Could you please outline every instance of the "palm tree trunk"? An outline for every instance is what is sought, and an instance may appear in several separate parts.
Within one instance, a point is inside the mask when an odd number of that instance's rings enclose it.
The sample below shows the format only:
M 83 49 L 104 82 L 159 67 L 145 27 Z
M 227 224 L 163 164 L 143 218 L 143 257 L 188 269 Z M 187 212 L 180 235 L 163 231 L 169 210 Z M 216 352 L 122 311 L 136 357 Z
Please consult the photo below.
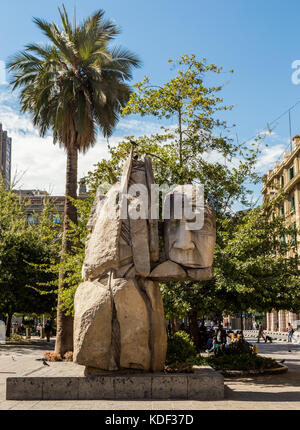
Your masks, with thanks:
M 77 179 L 78 157 L 78 151 L 75 144 L 74 148 L 67 148 L 66 185 L 64 215 L 62 250 L 61 259 L 63 263 L 66 253 L 71 251 L 72 243 L 68 234 L 70 227 L 70 221 L 77 224 L 77 211 L 76 209 L 68 197 L 75 199 L 77 198 Z M 73 317 L 65 314 L 61 309 L 61 301 L 60 294 L 64 287 L 64 271 L 62 267 L 59 276 L 58 298 L 57 309 L 57 327 L 55 352 L 60 354 L 62 357 L 68 351 L 73 351 Z

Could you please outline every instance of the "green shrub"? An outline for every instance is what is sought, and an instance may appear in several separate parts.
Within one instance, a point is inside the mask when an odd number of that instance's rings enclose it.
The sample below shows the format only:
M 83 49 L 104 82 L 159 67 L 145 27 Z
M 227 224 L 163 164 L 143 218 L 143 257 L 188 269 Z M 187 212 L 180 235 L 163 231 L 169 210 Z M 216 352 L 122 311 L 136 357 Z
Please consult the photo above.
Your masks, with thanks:
M 275 360 L 250 353 L 242 352 L 243 353 L 229 354 L 224 354 L 219 356 L 201 357 L 199 362 L 203 365 L 208 365 L 217 370 L 241 370 L 245 371 L 254 370 L 271 369 L 279 366 Z
M 169 336 L 168 339 L 167 353 L 166 360 L 166 364 L 169 365 L 173 363 L 179 363 L 183 364 L 188 361 L 193 362 L 197 355 L 196 349 L 194 344 L 189 335 L 184 331 L 179 331 L 174 334 Z
M 251 344 L 250 344 L 246 341 L 237 341 L 239 342 L 231 343 L 229 346 L 226 350 L 226 354 L 236 355 L 245 353 L 246 354 L 253 354 L 253 348 Z
M 8 341 L 12 341 L 19 342 L 23 340 L 23 337 L 20 335 L 16 333 L 12 334 L 9 338 L 7 338 Z

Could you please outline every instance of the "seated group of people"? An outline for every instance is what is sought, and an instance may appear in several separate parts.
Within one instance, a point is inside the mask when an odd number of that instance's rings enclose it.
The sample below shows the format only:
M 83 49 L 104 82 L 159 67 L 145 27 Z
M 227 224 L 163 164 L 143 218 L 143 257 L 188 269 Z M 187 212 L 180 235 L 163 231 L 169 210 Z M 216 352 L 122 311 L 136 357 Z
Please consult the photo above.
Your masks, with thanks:
M 236 333 L 232 331 L 226 332 L 221 324 L 220 324 L 218 328 L 215 333 L 208 338 L 206 346 L 207 351 L 216 355 L 225 352 L 226 348 L 229 348 L 231 345 L 244 340 L 243 335 L 241 331 Z

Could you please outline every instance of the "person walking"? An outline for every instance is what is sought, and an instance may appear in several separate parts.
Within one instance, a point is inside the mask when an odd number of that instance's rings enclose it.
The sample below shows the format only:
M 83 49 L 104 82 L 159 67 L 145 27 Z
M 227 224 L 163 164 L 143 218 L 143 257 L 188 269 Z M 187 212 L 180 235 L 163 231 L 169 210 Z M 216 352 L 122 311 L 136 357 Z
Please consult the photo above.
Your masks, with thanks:
M 289 343 L 292 342 L 292 339 L 294 331 L 291 325 L 291 323 L 288 323 L 288 328 L 287 326 L 288 334 L 288 341 Z
M 45 332 L 47 340 L 47 342 L 50 342 L 50 339 L 52 330 L 52 326 L 50 320 L 47 320 L 46 324 L 45 325 Z
M 263 327 L 261 323 L 260 322 L 258 329 L 258 338 L 257 342 L 258 344 L 261 337 L 263 338 L 265 342 L 267 341 L 263 331 Z

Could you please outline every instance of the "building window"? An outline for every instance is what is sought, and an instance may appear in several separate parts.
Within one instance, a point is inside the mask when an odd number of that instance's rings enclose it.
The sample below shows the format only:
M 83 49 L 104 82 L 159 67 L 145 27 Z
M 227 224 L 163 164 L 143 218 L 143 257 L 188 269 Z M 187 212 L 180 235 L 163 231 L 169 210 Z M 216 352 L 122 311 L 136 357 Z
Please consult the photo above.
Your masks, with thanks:
M 284 184 L 284 177 L 282 174 L 281 179 L 281 185 L 283 188 Z
M 294 195 L 291 199 L 291 211 L 292 213 L 295 209 L 295 200 Z
M 281 215 L 284 216 L 285 215 L 284 206 L 285 205 L 282 205 L 281 210 Z
M 282 243 L 285 244 L 286 242 L 286 237 L 284 233 L 281 238 Z
M 292 245 L 296 245 L 297 239 L 296 225 L 295 221 L 293 224 L 293 229 L 296 231 L 293 231 L 292 236 Z
M 294 176 L 294 167 L 291 167 L 289 170 L 289 175 L 290 181 Z

